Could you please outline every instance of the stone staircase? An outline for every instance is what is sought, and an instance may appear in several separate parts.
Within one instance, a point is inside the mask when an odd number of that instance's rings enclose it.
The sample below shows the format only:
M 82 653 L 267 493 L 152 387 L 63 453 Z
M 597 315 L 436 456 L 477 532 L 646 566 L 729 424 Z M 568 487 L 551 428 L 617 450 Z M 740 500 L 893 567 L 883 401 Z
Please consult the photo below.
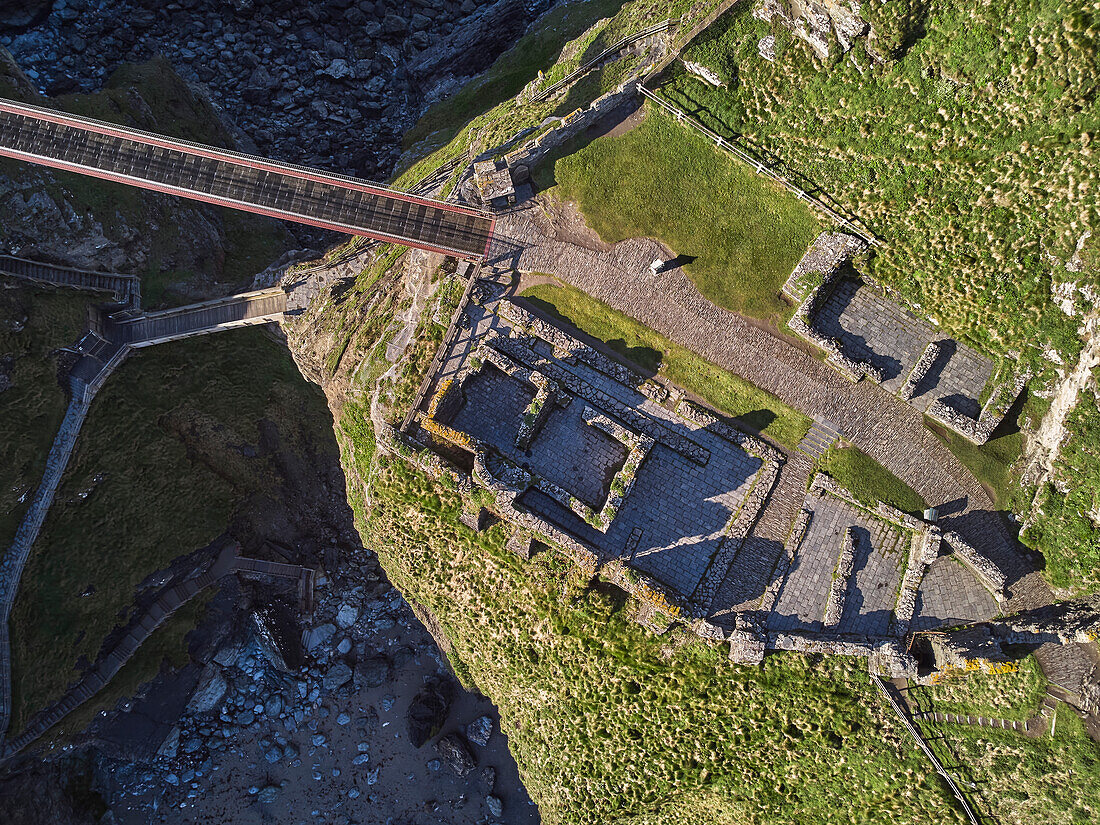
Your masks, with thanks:
M 1036 735 L 1041 735 L 1049 731 L 1058 700 L 1048 693 L 1043 698 L 1036 715 L 1026 720 L 1014 720 L 976 715 L 967 715 L 936 711 L 926 711 L 913 714 L 915 719 L 942 724 L 956 724 L 997 729 L 1020 731 Z
M 827 421 L 815 420 L 807 434 L 797 446 L 797 450 L 815 460 L 827 451 L 839 438 L 840 434 L 836 427 Z

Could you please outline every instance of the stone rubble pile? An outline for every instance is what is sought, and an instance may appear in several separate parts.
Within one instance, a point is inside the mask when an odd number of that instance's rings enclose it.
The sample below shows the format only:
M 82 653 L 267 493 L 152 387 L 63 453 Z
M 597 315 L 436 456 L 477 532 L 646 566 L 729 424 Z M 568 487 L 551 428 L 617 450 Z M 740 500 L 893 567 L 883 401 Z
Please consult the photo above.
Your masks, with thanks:
M 253 764 L 299 768 L 309 762 L 314 782 L 338 783 L 341 797 L 371 801 L 379 771 L 371 756 L 381 729 L 377 710 L 370 705 L 356 712 L 336 711 L 332 707 L 365 688 L 376 688 L 393 681 L 395 671 L 420 655 L 435 659 L 439 681 L 451 680 L 434 644 L 428 642 L 416 647 L 377 649 L 378 634 L 398 626 L 413 627 L 419 624 L 398 592 L 386 585 L 356 583 L 339 589 L 321 578 L 314 622 L 302 632 L 300 649 L 302 666 L 290 668 L 285 661 L 298 646 L 290 642 L 278 647 L 270 630 L 254 613 L 249 631 L 226 642 L 209 661 L 183 713 L 149 765 L 113 764 L 110 775 L 116 802 L 156 794 L 170 807 L 187 808 L 204 793 L 229 756 L 251 760 Z M 273 803 L 284 790 L 280 784 L 271 782 L 246 788 L 250 801 Z M 332 735 L 343 728 L 355 731 L 356 745 L 352 751 L 335 753 Z M 470 724 L 471 742 L 488 743 L 493 721 L 484 716 Z M 390 694 L 381 701 L 381 710 L 390 711 L 396 700 Z M 324 757 L 337 760 L 338 767 L 321 770 Z M 449 706 L 441 708 L 444 719 Z

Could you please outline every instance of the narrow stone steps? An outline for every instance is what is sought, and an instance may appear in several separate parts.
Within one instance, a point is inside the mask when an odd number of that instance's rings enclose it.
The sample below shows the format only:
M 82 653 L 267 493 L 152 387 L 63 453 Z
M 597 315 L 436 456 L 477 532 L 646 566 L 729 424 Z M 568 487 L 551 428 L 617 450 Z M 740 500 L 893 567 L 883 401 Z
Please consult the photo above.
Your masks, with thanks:
M 806 435 L 797 446 L 797 450 L 809 456 L 815 460 L 827 451 L 836 442 L 840 435 L 836 427 L 827 421 L 815 420 Z

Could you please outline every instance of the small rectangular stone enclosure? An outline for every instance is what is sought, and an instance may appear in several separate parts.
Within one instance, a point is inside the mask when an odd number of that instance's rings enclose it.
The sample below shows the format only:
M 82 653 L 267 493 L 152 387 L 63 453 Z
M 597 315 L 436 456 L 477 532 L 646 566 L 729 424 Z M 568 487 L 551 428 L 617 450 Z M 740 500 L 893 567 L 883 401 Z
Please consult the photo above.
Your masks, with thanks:
M 913 314 L 871 281 L 847 276 L 841 271 L 844 260 L 863 249 L 862 241 L 841 233 L 822 233 L 796 267 L 782 289 L 785 295 L 799 303 L 790 328 L 828 352 L 828 362 L 853 381 L 867 376 L 929 416 L 979 444 L 987 440 L 1022 389 L 1027 376 L 1015 375 L 995 383 L 994 360 L 943 334 L 932 323 Z

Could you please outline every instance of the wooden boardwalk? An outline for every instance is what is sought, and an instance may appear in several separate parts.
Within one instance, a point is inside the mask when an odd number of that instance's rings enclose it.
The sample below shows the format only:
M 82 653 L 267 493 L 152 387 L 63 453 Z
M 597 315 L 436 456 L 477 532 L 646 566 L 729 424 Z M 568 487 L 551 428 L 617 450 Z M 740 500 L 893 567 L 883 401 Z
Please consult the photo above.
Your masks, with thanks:
M 229 542 L 209 568 L 166 589 L 139 619 L 131 623 L 122 639 L 106 654 L 100 657 L 93 668 L 82 678 L 56 703 L 35 716 L 20 734 L 6 742 L 0 760 L 5 760 L 19 752 L 55 726 L 78 707 L 104 688 L 131 658 L 154 631 L 182 606 L 226 575 L 238 572 L 261 573 L 299 581 L 299 597 L 308 600 L 311 610 L 314 570 L 306 567 L 237 556 L 238 545 Z
M 172 309 L 133 316 L 110 316 L 108 337 L 115 342 L 137 348 L 244 326 L 256 325 L 281 320 L 287 308 L 287 295 L 281 287 L 256 291 Z
M 113 293 L 119 301 L 125 301 L 135 305 L 140 305 L 140 280 L 138 276 L 74 269 L 7 255 L 0 255 L 0 272 L 18 278 L 51 285 L 72 287 L 77 289 Z

